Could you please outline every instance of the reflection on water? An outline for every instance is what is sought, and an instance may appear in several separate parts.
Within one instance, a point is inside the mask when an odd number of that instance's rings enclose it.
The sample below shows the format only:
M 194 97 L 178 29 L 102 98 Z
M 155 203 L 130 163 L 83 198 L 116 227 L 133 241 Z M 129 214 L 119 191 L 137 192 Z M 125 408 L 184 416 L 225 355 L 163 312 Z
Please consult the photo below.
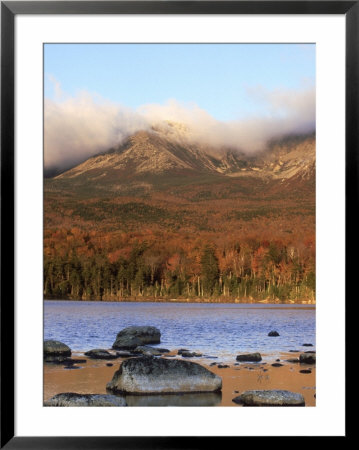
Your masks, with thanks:
M 205 406 L 203 407 L 212 406 L 217 406 L 221 403 L 222 395 L 220 391 L 215 393 L 198 393 L 157 395 L 126 395 L 125 399 L 128 406 L 161 406 L 159 407 L 168 406 Z
M 222 362 L 233 361 L 233 356 L 239 353 L 259 351 L 265 355 L 273 355 L 293 349 L 306 350 L 302 343 L 312 343 L 315 347 L 315 308 L 306 305 L 212 304 L 160 303 L 138 303 L 122 302 L 118 303 L 74 301 L 44 301 L 44 339 L 56 339 L 66 343 L 74 351 L 85 351 L 95 348 L 111 348 L 117 333 L 123 328 L 133 325 L 151 325 L 161 329 L 161 346 L 170 349 L 186 348 L 211 356 L 218 356 Z M 278 330 L 280 337 L 268 337 L 268 331 Z

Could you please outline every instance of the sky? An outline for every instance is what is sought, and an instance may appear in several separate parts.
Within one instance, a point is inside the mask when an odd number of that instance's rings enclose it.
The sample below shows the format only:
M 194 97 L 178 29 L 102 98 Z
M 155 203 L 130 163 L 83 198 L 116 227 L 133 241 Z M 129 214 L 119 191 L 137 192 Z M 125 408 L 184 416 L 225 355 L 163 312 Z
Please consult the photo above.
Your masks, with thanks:
M 280 119 L 288 122 L 283 131 L 288 132 L 289 122 L 293 124 L 299 121 L 299 130 L 314 126 L 315 114 L 315 44 L 44 44 L 45 143 L 45 166 L 61 165 L 61 160 L 66 160 L 65 144 L 69 155 L 77 152 L 79 160 L 104 148 L 113 141 L 124 139 L 130 133 L 154 120 L 167 119 L 192 123 L 196 139 L 203 139 L 207 127 L 215 128 L 217 136 L 233 136 L 227 141 L 231 146 L 238 141 L 238 147 L 259 148 L 265 144 L 271 127 L 276 130 Z M 85 139 L 90 124 L 98 121 L 101 125 L 100 135 L 91 146 Z M 250 123 L 253 131 L 256 119 L 264 132 L 257 143 L 243 125 Z M 61 142 L 57 142 L 59 129 L 66 135 Z

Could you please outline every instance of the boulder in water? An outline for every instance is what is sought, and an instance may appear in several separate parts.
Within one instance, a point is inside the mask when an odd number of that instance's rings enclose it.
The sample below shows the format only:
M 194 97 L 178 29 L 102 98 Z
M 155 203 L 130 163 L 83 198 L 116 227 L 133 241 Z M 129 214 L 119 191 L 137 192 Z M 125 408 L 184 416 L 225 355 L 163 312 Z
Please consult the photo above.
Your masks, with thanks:
M 285 390 L 250 390 L 246 391 L 239 396 L 233 399 L 233 402 L 247 406 L 305 406 L 305 402 L 304 397 L 300 394 Z
M 246 362 L 258 362 L 262 360 L 261 354 L 257 352 L 256 353 L 252 353 L 237 355 L 236 359 L 237 361 Z
M 112 348 L 122 350 L 134 350 L 136 347 L 148 344 L 155 344 L 160 343 L 160 339 L 161 335 L 160 331 L 156 327 L 150 326 L 132 326 L 122 330 L 118 333 L 115 341 Z
M 314 353 L 301 353 L 299 357 L 299 362 L 302 364 L 315 364 L 316 362 L 316 354 Z
M 55 340 L 44 340 L 43 352 L 45 361 L 50 362 L 59 362 L 63 361 L 67 359 L 67 357 L 71 356 L 71 349 L 65 344 L 59 341 Z
M 275 337 L 280 336 L 278 332 L 274 330 L 273 330 L 269 332 L 268 335 L 270 337 Z
M 222 387 L 222 381 L 220 377 L 198 364 L 184 360 L 157 358 L 150 356 L 141 356 L 143 357 L 128 359 L 122 363 L 119 370 L 114 374 L 113 378 L 107 385 L 107 389 L 116 393 L 147 394 L 157 394 L 164 393 L 169 394 L 195 392 L 213 392 L 220 391 Z

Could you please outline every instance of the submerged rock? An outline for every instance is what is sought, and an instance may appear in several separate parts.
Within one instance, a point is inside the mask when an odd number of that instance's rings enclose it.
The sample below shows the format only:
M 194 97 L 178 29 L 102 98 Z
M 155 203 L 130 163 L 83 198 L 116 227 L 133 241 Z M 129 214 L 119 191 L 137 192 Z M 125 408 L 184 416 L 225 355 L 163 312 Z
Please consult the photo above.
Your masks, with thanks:
M 164 393 L 168 394 L 177 393 L 200 392 L 211 392 L 220 391 L 222 387 L 222 379 L 207 369 L 195 363 L 187 361 L 175 359 L 156 358 L 151 356 L 143 356 L 138 358 L 128 359 L 122 363 L 119 370 L 115 372 L 112 380 L 107 385 L 107 389 L 113 392 L 139 394 L 155 394 Z
M 122 330 L 118 333 L 115 341 L 112 348 L 116 349 L 125 350 L 132 350 L 139 346 L 150 344 L 155 344 L 160 343 L 160 339 L 161 335 L 160 331 L 156 327 L 150 326 L 132 326 Z
M 112 395 L 104 394 L 88 394 L 66 393 L 61 393 L 56 395 L 49 400 L 44 402 L 44 406 L 68 407 L 79 406 L 103 406 L 107 407 L 116 406 L 126 406 L 126 402 L 124 398 Z
M 273 330 L 269 332 L 268 335 L 270 337 L 275 337 L 280 336 L 278 332 L 274 330 Z
M 285 390 L 250 390 L 246 391 L 239 396 L 233 399 L 233 402 L 247 406 L 305 406 L 305 402 L 304 397 L 300 394 Z
M 307 347 L 311 347 L 314 345 L 310 343 L 305 343 L 301 345 Z
M 61 362 L 67 359 L 67 357 L 71 356 L 71 349 L 65 344 L 59 341 L 53 340 L 45 340 L 43 350 L 44 358 L 46 362 Z
M 314 353 L 301 353 L 299 357 L 299 361 L 300 363 L 309 364 L 315 364 L 316 362 L 316 354 Z
M 299 359 L 295 358 L 291 358 L 293 359 L 289 359 L 285 360 L 285 362 L 292 363 L 299 363 Z
M 236 359 L 237 361 L 248 362 L 257 362 L 262 360 L 261 354 L 257 352 L 256 353 L 252 353 L 237 355 Z
M 104 349 L 93 349 L 83 353 L 87 356 L 92 359 L 103 359 L 108 360 L 117 359 L 118 357 L 118 355 L 112 354 L 106 350 Z

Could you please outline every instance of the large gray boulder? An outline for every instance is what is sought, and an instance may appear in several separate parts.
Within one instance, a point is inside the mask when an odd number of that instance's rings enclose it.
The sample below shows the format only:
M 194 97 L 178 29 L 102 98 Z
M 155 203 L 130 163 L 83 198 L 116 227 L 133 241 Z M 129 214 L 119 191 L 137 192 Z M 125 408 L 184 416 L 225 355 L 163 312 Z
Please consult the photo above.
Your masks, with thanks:
M 302 364 L 315 364 L 316 362 L 316 354 L 314 353 L 301 353 L 299 357 L 299 362 Z
M 71 349 L 65 344 L 59 341 L 53 340 L 45 340 L 44 343 L 43 349 L 44 359 L 47 361 L 57 361 L 64 360 L 68 357 L 71 356 Z
M 246 362 L 258 362 L 262 360 L 261 354 L 257 352 L 255 353 L 249 353 L 245 354 L 237 355 L 236 359 L 237 361 Z
M 160 330 L 155 327 L 151 326 L 132 326 L 122 330 L 118 333 L 115 341 L 112 348 L 120 350 L 134 350 L 136 347 L 141 346 L 148 344 L 155 344 L 160 343 L 160 339 L 161 335 Z
M 246 391 L 239 396 L 233 399 L 233 402 L 245 405 L 246 406 L 305 406 L 305 402 L 304 397 L 300 394 L 285 390 L 250 390 Z
M 44 406 L 68 407 L 79 406 L 102 406 L 106 407 L 119 406 L 127 406 L 126 402 L 124 398 L 112 395 L 104 394 L 89 394 L 67 393 L 61 393 L 56 395 L 49 400 L 44 402 Z
M 207 369 L 198 364 L 189 361 L 173 359 L 156 358 L 152 356 L 141 356 L 143 357 L 128 359 L 122 363 L 119 370 L 114 374 L 113 378 L 107 385 L 107 389 L 116 393 L 147 394 L 157 394 L 164 393 L 168 394 L 196 392 L 213 392 L 220 391 L 222 387 L 222 379 Z

